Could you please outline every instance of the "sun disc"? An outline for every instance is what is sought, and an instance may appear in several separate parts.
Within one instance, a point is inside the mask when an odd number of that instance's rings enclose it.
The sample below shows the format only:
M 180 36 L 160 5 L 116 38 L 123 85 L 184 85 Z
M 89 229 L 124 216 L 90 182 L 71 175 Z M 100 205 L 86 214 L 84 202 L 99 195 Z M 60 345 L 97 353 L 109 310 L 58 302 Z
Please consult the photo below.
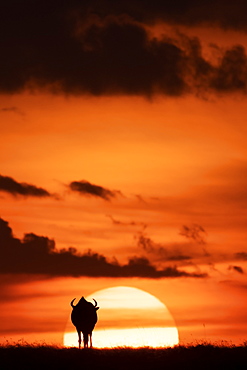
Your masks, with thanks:
M 179 343 L 178 331 L 173 318 L 165 305 L 159 299 L 144 291 L 136 288 L 119 286 L 100 290 L 85 298 L 91 302 L 94 297 L 100 307 L 98 314 L 99 320 L 93 332 L 93 346 L 96 348 L 104 348 L 108 347 L 112 348 L 122 346 L 134 347 L 134 348 L 147 346 L 152 347 L 171 347 Z M 68 324 L 66 332 L 64 335 L 64 346 L 78 346 L 78 339 L 76 331 L 72 324 Z

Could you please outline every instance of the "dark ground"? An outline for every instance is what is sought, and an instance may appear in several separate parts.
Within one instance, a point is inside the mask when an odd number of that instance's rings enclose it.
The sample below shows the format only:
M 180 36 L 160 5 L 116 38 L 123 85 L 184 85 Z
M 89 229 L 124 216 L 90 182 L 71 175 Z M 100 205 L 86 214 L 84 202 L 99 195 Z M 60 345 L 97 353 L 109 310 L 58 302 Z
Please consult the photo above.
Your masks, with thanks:
M 152 370 L 159 369 L 186 370 L 223 369 L 221 370 L 232 369 L 234 370 L 243 369 L 247 370 L 247 345 L 239 346 L 218 346 L 207 344 L 201 345 L 192 345 L 161 349 L 145 348 L 134 349 L 128 348 L 104 349 L 85 349 L 54 347 L 50 346 L 28 345 L 14 345 L 0 346 L 0 370 L 7 370 L 14 369 L 23 370 L 30 369 L 37 370 L 42 369 L 46 370 L 51 369 L 96 370 L 100 369 L 109 370 L 144 370 L 148 369 Z

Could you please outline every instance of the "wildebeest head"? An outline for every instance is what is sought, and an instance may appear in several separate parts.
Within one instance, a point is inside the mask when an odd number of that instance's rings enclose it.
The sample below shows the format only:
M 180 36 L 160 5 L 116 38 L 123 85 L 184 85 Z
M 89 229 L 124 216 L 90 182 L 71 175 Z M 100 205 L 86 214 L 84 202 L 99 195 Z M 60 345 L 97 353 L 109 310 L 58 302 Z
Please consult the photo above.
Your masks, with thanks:
M 88 302 L 83 296 L 75 306 L 74 303 L 74 302 L 76 298 L 74 298 L 71 302 L 72 309 L 73 308 L 78 307 L 82 307 L 89 304 L 93 304 L 92 303 Z M 95 303 L 94 304 L 95 305 L 93 305 L 96 310 L 100 309 L 99 308 L 98 306 L 97 308 L 97 301 L 94 299 L 93 299 Z

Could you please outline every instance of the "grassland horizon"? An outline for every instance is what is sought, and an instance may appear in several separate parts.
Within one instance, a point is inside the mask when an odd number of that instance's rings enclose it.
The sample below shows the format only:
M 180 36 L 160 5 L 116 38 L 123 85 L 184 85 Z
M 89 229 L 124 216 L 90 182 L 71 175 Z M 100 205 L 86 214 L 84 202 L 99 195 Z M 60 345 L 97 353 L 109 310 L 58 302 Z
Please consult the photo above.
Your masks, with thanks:
M 17 343 L 8 343 L 0 345 L 0 364 L 2 369 L 46 369 L 67 369 L 80 367 L 94 369 L 118 369 L 120 370 L 128 368 L 143 369 L 153 369 L 172 368 L 173 370 L 180 369 L 243 369 L 247 369 L 247 341 L 240 345 L 234 345 L 224 341 L 215 343 L 203 342 L 190 343 L 186 345 L 177 345 L 173 347 L 161 348 L 142 347 L 138 348 L 122 347 L 99 349 L 79 349 L 75 347 L 68 348 L 63 346 L 42 344 L 35 343 L 29 344 L 21 341 Z

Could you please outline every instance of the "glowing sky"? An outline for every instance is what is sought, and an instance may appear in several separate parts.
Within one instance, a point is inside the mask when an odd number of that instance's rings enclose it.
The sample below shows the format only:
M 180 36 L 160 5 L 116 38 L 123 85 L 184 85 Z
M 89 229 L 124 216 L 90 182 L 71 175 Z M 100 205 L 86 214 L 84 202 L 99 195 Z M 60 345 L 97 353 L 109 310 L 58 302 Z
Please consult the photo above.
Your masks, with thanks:
M 247 255 L 246 238 L 247 178 L 246 113 L 247 63 L 246 4 L 240 0 L 226 4 L 223 0 L 183 1 L 143 1 L 75 0 L 67 2 L 38 0 L 34 3 L 14 1 L 4 1 L 1 13 L 0 108 L 0 198 L 1 202 L 0 225 L 0 281 L 1 285 L 0 312 L 0 340 L 12 339 L 39 340 L 61 342 L 70 311 L 70 299 L 108 288 L 124 285 L 141 289 L 151 294 L 168 307 L 178 327 L 181 342 L 196 340 L 229 340 L 237 343 L 246 340 L 246 287 Z

